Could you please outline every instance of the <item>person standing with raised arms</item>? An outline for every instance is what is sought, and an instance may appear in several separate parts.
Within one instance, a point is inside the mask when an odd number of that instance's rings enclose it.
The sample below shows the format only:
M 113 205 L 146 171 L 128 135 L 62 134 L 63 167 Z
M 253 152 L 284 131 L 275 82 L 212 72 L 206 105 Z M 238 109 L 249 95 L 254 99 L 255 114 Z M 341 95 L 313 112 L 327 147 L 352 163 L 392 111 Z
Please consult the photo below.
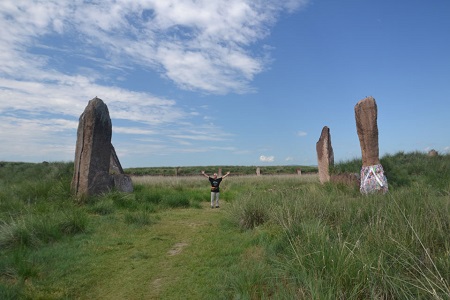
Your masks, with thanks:
M 203 171 L 201 171 L 202 175 L 203 175 L 209 179 L 211 186 L 211 208 L 217 208 L 221 207 L 219 205 L 220 189 L 219 187 L 222 180 L 230 174 L 230 172 L 227 172 L 224 176 L 220 177 L 217 177 L 217 173 L 214 173 L 212 177 L 208 175 Z M 214 207 L 214 203 L 215 201 L 215 205 Z

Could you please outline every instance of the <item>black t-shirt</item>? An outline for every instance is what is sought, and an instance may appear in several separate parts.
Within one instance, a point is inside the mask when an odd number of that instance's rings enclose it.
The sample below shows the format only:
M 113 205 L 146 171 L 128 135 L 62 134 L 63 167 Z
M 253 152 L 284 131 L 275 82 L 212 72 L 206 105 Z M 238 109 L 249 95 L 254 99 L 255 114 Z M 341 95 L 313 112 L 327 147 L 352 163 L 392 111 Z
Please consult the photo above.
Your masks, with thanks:
M 213 177 L 209 177 L 209 180 L 211 184 L 211 192 L 217 192 L 221 191 L 219 190 L 219 186 L 222 180 L 222 177 L 221 177 L 214 179 Z

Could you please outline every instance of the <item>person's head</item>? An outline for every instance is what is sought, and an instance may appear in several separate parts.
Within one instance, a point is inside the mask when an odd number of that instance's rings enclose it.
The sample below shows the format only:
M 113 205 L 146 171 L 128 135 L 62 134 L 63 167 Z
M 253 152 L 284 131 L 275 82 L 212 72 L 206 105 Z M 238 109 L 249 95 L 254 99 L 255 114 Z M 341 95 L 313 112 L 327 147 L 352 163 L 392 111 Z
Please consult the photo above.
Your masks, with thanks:
M 217 177 L 217 173 L 214 173 L 213 176 L 214 179 L 218 178 Z

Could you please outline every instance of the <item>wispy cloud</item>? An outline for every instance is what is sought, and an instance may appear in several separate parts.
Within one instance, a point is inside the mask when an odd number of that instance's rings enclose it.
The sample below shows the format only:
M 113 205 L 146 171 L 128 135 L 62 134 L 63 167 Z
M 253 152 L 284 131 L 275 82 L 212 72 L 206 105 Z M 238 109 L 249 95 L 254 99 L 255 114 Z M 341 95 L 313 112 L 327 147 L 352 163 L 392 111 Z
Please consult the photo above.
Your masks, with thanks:
M 297 136 L 302 137 L 307 136 L 307 132 L 302 131 L 298 131 L 296 134 Z
M 261 1 L 224 0 L 216 1 L 202 0 L 198 1 L 175 0 L 119 1 L 107 0 L 98 2 L 45 0 L 0 1 L 0 95 L 1 139 L 23 150 L 25 144 L 37 151 L 46 143 L 48 151 L 73 151 L 74 135 L 78 118 L 89 100 L 96 96 L 105 100 L 114 120 L 125 120 L 132 123 L 115 127 L 115 133 L 153 136 L 158 134 L 182 141 L 210 141 L 225 140 L 225 135 L 215 135 L 200 128 L 197 133 L 185 131 L 186 124 L 196 128 L 191 119 L 198 116 L 199 112 L 187 111 L 179 106 L 175 100 L 153 95 L 149 92 L 131 90 L 123 87 L 122 82 L 135 70 L 155 72 L 181 89 L 215 94 L 234 93 L 245 93 L 253 90 L 251 83 L 255 76 L 265 69 L 269 60 L 264 45 L 257 49 L 252 47 L 267 36 L 280 13 L 293 11 L 305 5 L 308 0 L 294 0 L 279 2 L 275 0 Z M 23 138 L 20 142 L 13 140 L 8 130 Z M 67 133 L 66 138 L 55 138 L 55 131 Z M 0 154 L 10 153 L 10 148 L 1 147 Z M 27 151 L 19 152 L 26 156 Z M 174 130 L 178 126 L 182 129 Z
M 252 51 L 250 46 L 268 35 L 270 26 L 274 24 L 279 13 L 284 10 L 292 11 L 306 4 L 305 0 L 293 0 L 285 2 L 271 1 L 250 1 L 234 0 L 212 1 L 151 0 L 140 2 L 111 0 L 98 2 L 32 1 L 22 2 L 3 1 L 0 5 L 0 21 L 3 29 L 0 45 L 3 49 L 1 68 L 3 72 L 17 76 L 17 69 L 25 70 L 34 69 L 31 75 L 40 67 L 45 67 L 51 58 L 43 53 L 39 54 L 29 51 L 34 47 L 42 47 L 52 39 L 53 47 L 65 52 L 69 51 L 70 55 L 83 55 L 92 59 L 93 63 L 108 61 L 110 65 L 114 65 L 118 67 L 133 64 L 155 69 L 183 88 L 215 93 L 234 92 L 243 92 L 249 89 L 249 82 L 265 68 L 265 55 L 256 55 L 263 50 Z M 59 37 L 70 35 L 72 45 L 62 41 Z M 17 60 L 28 64 L 17 64 Z M 18 73 L 22 76 L 30 73 Z M 76 48 L 69 47 L 76 44 Z
M 2 142 L 0 144 L 0 160 L 7 154 L 10 160 L 27 161 L 38 152 L 40 157 L 50 157 L 54 160 L 64 160 L 73 159 L 75 147 L 73 133 L 76 129 L 77 123 L 58 118 L 36 119 L 29 119 L 19 118 L 12 116 L 0 116 L 0 133 Z

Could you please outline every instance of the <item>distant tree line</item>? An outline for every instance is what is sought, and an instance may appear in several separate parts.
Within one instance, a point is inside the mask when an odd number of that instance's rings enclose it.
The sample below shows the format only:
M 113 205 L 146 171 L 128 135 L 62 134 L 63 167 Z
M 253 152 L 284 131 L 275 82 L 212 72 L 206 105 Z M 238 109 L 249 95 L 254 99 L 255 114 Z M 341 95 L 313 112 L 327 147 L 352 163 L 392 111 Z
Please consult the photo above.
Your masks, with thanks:
M 220 168 L 224 174 L 229 171 L 231 172 L 230 176 L 256 175 L 257 166 L 189 166 L 187 167 L 151 167 L 129 168 L 124 169 L 125 174 L 140 176 L 146 175 L 157 176 L 198 176 L 203 169 L 208 174 L 218 173 Z M 262 175 L 279 175 L 298 174 L 298 170 L 300 170 L 302 174 L 317 173 L 318 169 L 314 166 L 300 166 L 291 165 L 287 166 L 269 166 L 259 167 L 260 173 Z

